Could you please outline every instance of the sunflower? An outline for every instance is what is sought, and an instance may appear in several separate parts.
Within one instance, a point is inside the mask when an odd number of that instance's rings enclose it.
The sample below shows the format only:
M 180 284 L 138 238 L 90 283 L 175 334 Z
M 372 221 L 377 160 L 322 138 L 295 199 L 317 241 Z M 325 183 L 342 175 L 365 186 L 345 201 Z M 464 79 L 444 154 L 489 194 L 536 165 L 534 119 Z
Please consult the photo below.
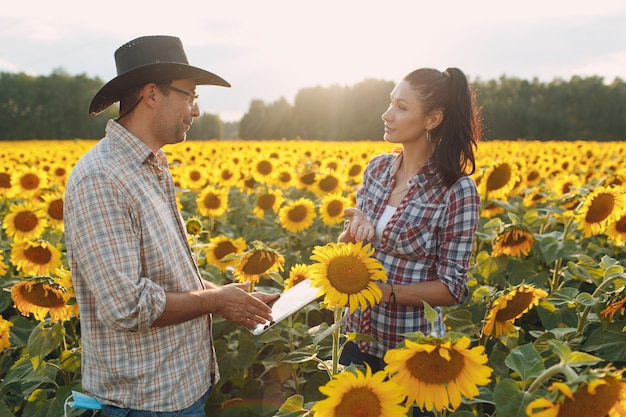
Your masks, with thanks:
M 284 200 L 282 192 L 280 189 L 272 189 L 258 195 L 255 207 L 252 212 L 260 219 L 263 219 L 265 215 L 265 212 L 270 210 L 277 213 Z
M 23 204 L 15 204 L 10 207 L 9 212 L 4 219 L 2 225 L 6 232 L 8 237 L 12 237 L 17 240 L 38 239 L 45 230 L 47 225 L 44 217 L 40 210 L 28 202 Z
M 0 346 L 1 350 L 11 347 L 10 338 L 10 327 L 13 326 L 13 323 L 4 319 L 0 314 Z
M 288 231 L 296 233 L 308 229 L 313 223 L 315 219 L 315 203 L 311 200 L 305 197 L 299 199 L 285 204 L 279 211 L 278 215 L 281 226 Z
M 228 207 L 228 189 L 224 188 L 217 188 L 213 186 L 207 186 L 199 194 L 196 200 L 198 212 L 202 215 L 208 217 L 219 217 L 225 213 Z
M 11 176 L 10 184 L 12 185 L 11 192 L 13 196 L 29 195 L 33 195 L 48 186 L 48 176 L 46 172 L 35 166 L 22 165 L 22 167 L 14 172 Z
M 188 235 L 196 237 L 200 235 L 203 231 L 203 225 L 200 219 L 194 216 L 193 216 L 189 218 L 185 221 L 185 223 L 186 231 Z
M 238 167 L 231 163 L 225 162 L 219 165 L 215 170 L 213 177 L 217 178 L 218 184 L 224 187 L 228 187 L 236 185 L 241 176 L 240 172 Z
M 354 243 L 330 243 L 324 246 L 316 246 L 310 259 L 317 262 L 310 266 L 312 285 L 320 288 L 319 295 L 325 295 L 324 303 L 331 308 L 341 308 L 349 305 L 351 314 L 360 306 L 364 308 L 379 303 L 382 297 L 382 292 L 374 281 L 386 281 L 386 272 L 381 263 L 373 256 L 374 250 L 369 243 L 365 245 L 361 241 Z
M 180 187 L 185 188 L 192 190 L 200 190 L 207 184 L 208 178 L 207 172 L 207 168 L 198 164 L 191 164 L 182 168 L 177 171 L 178 175 L 178 180 Z
M 39 240 L 33 241 L 26 240 L 24 241 L 16 241 L 11 244 L 11 263 L 14 265 L 26 275 L 48 275 L 54 272 L 62 264 L 60 251 L 53 245 L 46 241 Z
M 284 291 L 294 286 L 300 282 L 307 279 L 311 279 L 310 266 L 308 265 L 299 263 L 294 265 L 290 269 L 288 278 L 284 281 Z
M 608 223 L 606 233 L 609 240 L 618 245 L 626 245 L 626 213 L 623 215 Z
M 528 255 L 534 242 L 534 236 L 524 226 L 518 225 L 510 225 L 496 237 L 493 247 L 493 256 L 502 256 L 500 255 L 517 256 Z
M 513 323 L 514 321 L 539 303 L 540 299 L 548 296 L 547 292 L 543 290 L 527 284 L 521 284 L 506 291 L 495 300 L 491 305 L 486 316 L 483 331 L 483 335 L 491 335 L 495 331 L 495 337 L 499 337 L 500 335 L 514 333 L 515 329 Z
M 625 212 L 626 208 L 626 195 L 624 187 L 598 187 L 587 196 L 583 205 L 576 217 L 580 229 L 582 229 L 585 237 L 595 236 L 604 232 L 608 223 L 620 218 Z
M 526 409 L 526 414 L 530 417 L 618 417 L 626 415 L 626 383 L 618 376 L 608 375 L 602 378 L 594 379 L 578 387 L 574 392 L 568 384 L 561 382 L 553 382 L 549 389 L 555 393 L 551 398 L 539 398 L 529 403 Z
M 283 256 L 276 251 L 268 247 L 260 241 L 253 241 L 253 247 L 242 254 L 238 263 L 233 273 L 236 278 L 239 282 L 251 282 L 251 287 L 259 281 L 261 276 L 267 273 L 282 271 L 285 260 Z
M 250 166 L 251 170 L 250 173 L 255 180 L 259 183 L 265 184 L 270 183 L 273 181 L 272 177 L 275 171 L 275 162 L 270 158 L 263 156 L 258 156 L 251 162 Z
M 230 256 L 244 252 L 247 246 L 245 239 L 241 238 L 233 239 L 226 236 L 217 236 L 210 239 L 205 249 L 207 263 L 214 264 L 223 272 L 230 266 L 236 265 L 239 261 L 239 260 Z
M 328 194 L 341 193 L 342 189 L 343 179 L 339 176 L 337 172 L 329 169 L 328 169 L 323 172 L 316 174 L 315 178 L 314 183 L 311 189 L 316 195 L 322 197 L 328 195 Z
M 48 222 L 48 226 L 60 231 L 64 231 L 64 201 L 62 193 L 58 192 L 46 192 L 41 197 L 42 201 L 38 206 L 47 214 L 46 218 Z
M 8 195 L 11 189 L 11 170 L 13 169 L 6 166 L 0 166 L 0 197 Z
M 404 347 L 389 350 L 385 355 L 384 359 L 387 364 L 385 369 L 396 383 L 405 389 L 408 404 L 416 403 L 418 407 L 428 410 L 454 410 L 460 406 L 462 396 L 471 399 L 479 394 L 478 386 L 489 384 L 492 369 L 486 365 L 488 358 L 482 345 L 469 348 L 471 342 L 468 337 L 462 336 L 457 340 L 428 338 L 421 341 L 405 340 Z
M 488 169 L 480 180 L 481 194 L 485 196 L 485 200 L 496 199 L 506 200 L 514 189 L 519 184 L 520 179 L 517 165 L 510 162 L 501 162 L 499 163 L 495 163 Z
M 67 305 L 70 295 L 55 283 L 48 280 L 34 279 L 22 281 L 14 285 L 11 289 L 11 294 L 15 307 L 19 310 L 22 315 L 27 316 L 32 313 L 36 320 L 43 321 L 49 313 L 52 320 L 70 320 L 75 310 L 74 306 Z
M 387 379 L 384 372 L 372 373 L 370 367 L 366 366 L 365 374 L 356 368 L 353 372 L 347 371 L 337 374 L 325 385 L 319 387 L 319 391 L 328 397 L 315 403 L 311 409 L 315 417 L 341 417 L 348 416 L 371 417 L 394 417 L 407 415 L 408 408 L 401 405 L 404 399 L 404 395 L 401 389 L 392 381 Z
M 351 202 L 349 198 L 344 196 L 340 193 L 333 193 L 323 197 L 319 209 L 319 213 L 323 223 L 327 225 L 334 225 L 340 223 L 344 220 L 344 209 L 350 206 Z

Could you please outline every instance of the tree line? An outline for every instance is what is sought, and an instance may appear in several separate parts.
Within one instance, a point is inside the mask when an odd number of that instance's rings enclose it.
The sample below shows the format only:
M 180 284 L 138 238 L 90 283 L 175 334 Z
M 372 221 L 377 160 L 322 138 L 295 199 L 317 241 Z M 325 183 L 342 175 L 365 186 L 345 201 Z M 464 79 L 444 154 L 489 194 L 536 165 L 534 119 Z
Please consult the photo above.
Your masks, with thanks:
M 568 81 L 558 79 L 548 82 L 541 82 L 536 78 L 530 81 L 503 76 L 496 80 L 470 80 L 475 89 L 484 120 L 484 139 L 581 140 L 609 141 L 626 139 L 626 83 L 619 78 L 609 83 L 599 76 L 585 77 L 574 76 Z M 239 122 L 224 122 L 216 115 L 205 113 L 195 121 L 188 135 L 188 139 L 234 139 L 255 140 L 270 139 L 345 140 L 380 140 L 383 134 L 382 114 L 388 106 L 389 95 L 396 82 L 376 79 L 367 79 L 352 86 L 308 87 L 298 91 L 293 104 L 282 98 L 270 103 L 252 99 L 248 110 Z M 23 73 L 0 73 L 0 140 L 98 138 L 103 135 L 103 121 L 117 116 L 117 106 L 112 106 L 99 117 L 88 116 L 86 110 L 91 99 L 104 83 L 100 78 L 91 79 L 84 75 L 72 76 L 56 69 L 51 75 L 34 77 Z

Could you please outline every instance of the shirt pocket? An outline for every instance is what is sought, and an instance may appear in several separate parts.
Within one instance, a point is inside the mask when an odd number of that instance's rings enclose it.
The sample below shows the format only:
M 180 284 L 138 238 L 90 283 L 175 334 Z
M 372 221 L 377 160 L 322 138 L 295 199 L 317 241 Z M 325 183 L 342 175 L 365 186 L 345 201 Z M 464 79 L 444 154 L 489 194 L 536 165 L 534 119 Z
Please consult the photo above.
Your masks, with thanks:
M 446 211 L 446 206 L 443 204 L 430 204 L 418 203 L 407 207 L 396 223 L 394 230 L 397 230 L 396 245 L 396 250 L 400 255 L 404 255 L 408 257 L 431 257 L 436 255 L 438 230 Z

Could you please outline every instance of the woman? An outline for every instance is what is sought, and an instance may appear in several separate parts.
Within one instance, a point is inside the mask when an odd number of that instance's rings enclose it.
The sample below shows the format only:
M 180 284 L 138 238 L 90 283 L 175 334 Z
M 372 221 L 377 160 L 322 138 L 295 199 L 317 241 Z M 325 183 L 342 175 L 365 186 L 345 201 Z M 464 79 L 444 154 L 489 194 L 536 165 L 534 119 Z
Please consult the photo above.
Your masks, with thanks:
M 440 307 L 463 302 L 467 295 L 467 275 L 474 237 L 479 217 L 479 196 L 474 182 L 469 176 L 475 169 L 474 151 L 481 135 L 481 124 L 473 93 L 463 72 L 455 67 L 442 72 L 432 69 L 417 69 L 406 76 L 392 89 L 390 106 L 383 115 L 385 141 L 401 146 L 401 153 L 377 155 L 370 161 L 363 175 L 363 182 L 356 194 L 356 208 L 345 209 L 348 220 L 338 240 L 342 242 L 371 241 L 375 249 L 375 256 L 387 270 L 387 283 L 379 284 L 383 294 L 381 303 L 365 310 L 358 310 L 347 318 L 345 331 L 370 334 L 377 342 L 352 342 L 344 349 L 340 362 L 346 365 L 368 363 L 374 372 L 384 367 L 384 354 L 403 340 L 403 334 L 418 331 L 443 335 L 445 329 Z M 424 316 L 423 301 L 439 311 L 434 330 Z

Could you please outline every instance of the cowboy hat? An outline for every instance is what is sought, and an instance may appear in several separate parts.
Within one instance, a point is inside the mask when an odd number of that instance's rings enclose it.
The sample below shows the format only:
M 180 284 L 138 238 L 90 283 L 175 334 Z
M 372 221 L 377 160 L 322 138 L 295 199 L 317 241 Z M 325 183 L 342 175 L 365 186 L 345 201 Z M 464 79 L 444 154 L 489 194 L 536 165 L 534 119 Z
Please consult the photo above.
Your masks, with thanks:
M 92 99 L 89 109 L 90 115 L 95 115 L 101 112 L 120 99 L 121 95 L 131 88 L 152 82 L 157 83 L 163 83 L 178 79 L 193 78 L 197 85 L 216 85 L 230 87 L 229 83 L 217 75 L 202 69 L 189 65 L 182 43 L 179 38 L 170 36 L 145 36 L 133 40 L 120 47 L 114 54 L 118 75 L 103 86 Z

